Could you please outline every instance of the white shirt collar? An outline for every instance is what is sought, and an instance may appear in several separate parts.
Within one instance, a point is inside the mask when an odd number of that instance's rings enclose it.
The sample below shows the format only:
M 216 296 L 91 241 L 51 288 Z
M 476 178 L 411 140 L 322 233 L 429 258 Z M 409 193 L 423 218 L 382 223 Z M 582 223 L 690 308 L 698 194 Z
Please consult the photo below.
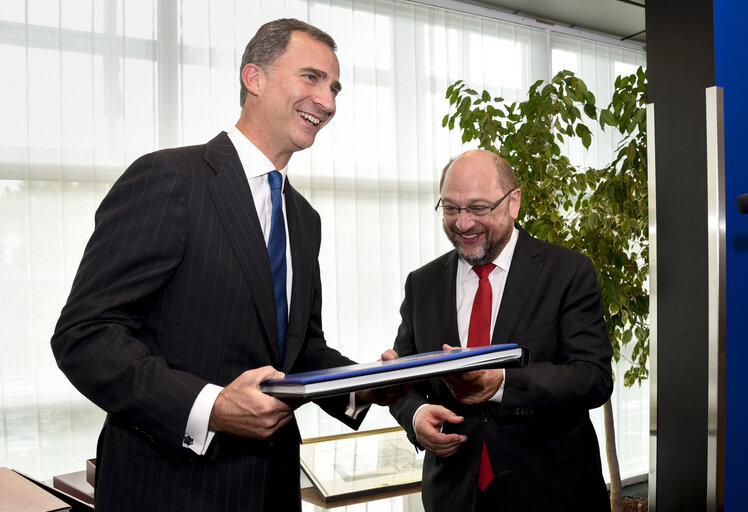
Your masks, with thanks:
M 235 147 L 239 156 L 240 160 L 248 179 L 264 175 L 274 170 L 278 170 L 282 175 L 284 185 L 288 169 L 288 164 L 282 169 L 275 169 L 274 165 L 235 125 L 226 133 Z

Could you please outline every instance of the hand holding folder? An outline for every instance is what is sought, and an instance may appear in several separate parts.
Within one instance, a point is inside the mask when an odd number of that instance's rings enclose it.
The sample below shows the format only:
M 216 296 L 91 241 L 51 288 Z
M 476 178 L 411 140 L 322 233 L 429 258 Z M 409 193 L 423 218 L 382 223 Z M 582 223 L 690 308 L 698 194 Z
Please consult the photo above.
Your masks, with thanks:
M 406 395 L 412 387 L 412 383 L 398 384 L 381 388 L 365 389 L 357 392 L 356 395 L 357 404 L 368 404 L 373 403 L 382 406 L 388 406 L 393 404 Z M 385 361 L 399 359 L 398 355 L 393 349 L 389 349 L 382 354 L 380 361 Z
M 459 373 L 455 374 L 445 375 L 443 379 L 456 399 L 468 405 L 475 405 L 489 400 L 499 391 L 504 379 L 504 370 L 499 368 L 488 368 Z M 443 350 L 451 350 L 456 348 L 445 344 Z

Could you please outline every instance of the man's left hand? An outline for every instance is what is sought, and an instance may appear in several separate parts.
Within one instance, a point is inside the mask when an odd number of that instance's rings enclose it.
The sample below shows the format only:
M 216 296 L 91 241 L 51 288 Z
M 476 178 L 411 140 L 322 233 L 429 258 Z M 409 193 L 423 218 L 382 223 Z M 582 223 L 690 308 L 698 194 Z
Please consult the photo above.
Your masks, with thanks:
M 458 374 L 444 376 L 443 380 L 457 400 L 469 405 L 473 405 L 487 401 L 494 396 L 499 389 L 504 379 L 504 369 L 482 369 Z M 442 349 L 446 350 L 455 348 L 445 344 Z

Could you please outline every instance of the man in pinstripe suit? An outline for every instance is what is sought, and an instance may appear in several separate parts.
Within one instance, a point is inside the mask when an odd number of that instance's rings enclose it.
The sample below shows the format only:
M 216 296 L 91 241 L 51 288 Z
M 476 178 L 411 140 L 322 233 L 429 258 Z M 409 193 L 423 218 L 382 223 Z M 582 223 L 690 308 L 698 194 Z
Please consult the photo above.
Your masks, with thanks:
M 109 413 L 97 444 L 96 510 L 142 511 L 147 510 L 300 510 L 298 429 L 292 412 L 296 406 L 260 393 L 260 382 L 294 372 L 344 365 L 352 362 L 326 345 L 321 325 L 321 289 L 318 259 L 320 244 L 320 216 L 285 178 L 291 154 L 309 146 L 334 115 L 336 96 L 341 89 L 334 40 L 327 34 L 298 20 L 279 20 L 264 25 L 246 47 L 241 66 L 241 116 L 235 127 L 204 145 L 158 151 L 134 161 L 112 188 L 97 211 L 95 227 L 51 342 L 59 367 L 82 393 Z M 267 248 L 271 209 L 269 173 L 276 170 L 282 174 L 286 236 L 288 320 L 284 354 L 280 352 L 274 288 Z M 367 404 L 388 402 L 381 394 L 369 391 L 320 401 L 322 408 L 355 429 L 360 424 Z M 397 357 L 391 350 L 383 358 Z

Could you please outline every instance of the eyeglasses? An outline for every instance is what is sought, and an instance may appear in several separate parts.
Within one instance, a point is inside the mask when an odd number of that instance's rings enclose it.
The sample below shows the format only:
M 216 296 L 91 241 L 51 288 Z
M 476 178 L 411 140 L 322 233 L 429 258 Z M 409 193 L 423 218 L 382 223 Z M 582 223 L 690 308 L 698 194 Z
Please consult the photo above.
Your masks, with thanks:
M 464 207 L 460 207 L 453 205 L 447 205 L 441 204 L 441 199 L 440 197 L 435 207 L 435 212 L 442 208 L 444 218 L 456 218 L 463 211 L 470 215 L 477 217 L 482 217 L 487 215 L 502 203 L 515 189 L 510 189 L 506 194 L 491 205 L 478 204 Z

